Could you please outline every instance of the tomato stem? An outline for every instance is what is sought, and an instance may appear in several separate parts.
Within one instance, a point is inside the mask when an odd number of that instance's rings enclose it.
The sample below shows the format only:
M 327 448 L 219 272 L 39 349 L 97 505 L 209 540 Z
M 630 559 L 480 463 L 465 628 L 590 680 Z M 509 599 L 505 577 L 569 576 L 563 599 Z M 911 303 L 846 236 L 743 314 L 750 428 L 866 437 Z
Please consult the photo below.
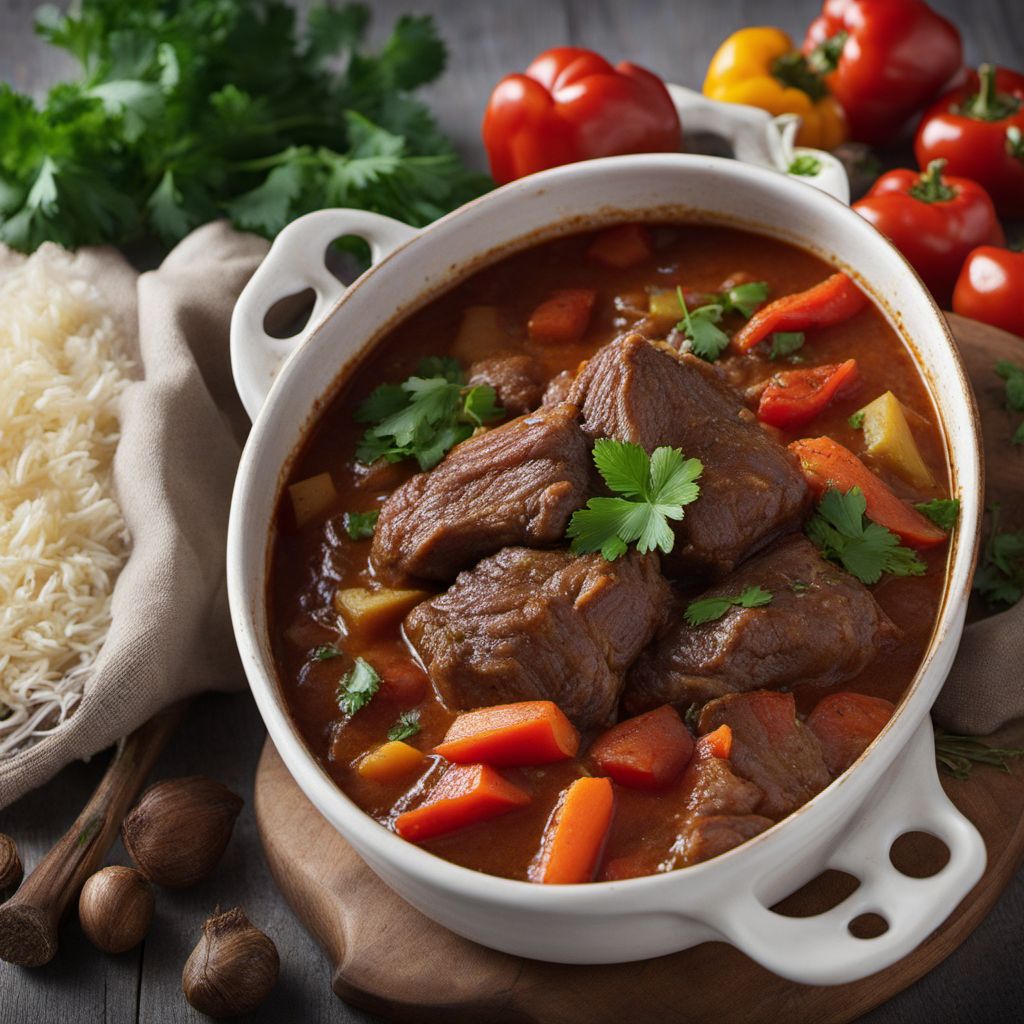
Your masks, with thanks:
M 808 56 L 807 62 L 811 69 L 819 74 L 824 75 L 836 70 L 846 42 L 848 37 L 848 32 L 844 30 L 840 31 L 824 40 L 814 48 Z
M 805 56 L 797 51 L 782 55 L 774 61 L 771 70 L 772 76 L 784 86 L 795 88 L 803 92 L 816 102 L 828 95 L 828 90 L 820 75 L 813 70 Z
M 1011 116 L 1020 109 L 1020 100 L 1015 96 L 998 92 L 996 85 L 997 68 L 994 64 L 986 63 L 979 66 L 978 72 L 979 84 L 978 92 L 969 97 L 962 106 L 961 111 L 965 116 L 978 120 L 989 121 L 999 121 Z
M 953 200 L 956 196 L 956 191 L 947 184 L 943 178 L 942 172 L 947 162 L 944 158 L 930 161 L 918 181 L 910 190 L 910 195 L 919 200 L 928 203 Z

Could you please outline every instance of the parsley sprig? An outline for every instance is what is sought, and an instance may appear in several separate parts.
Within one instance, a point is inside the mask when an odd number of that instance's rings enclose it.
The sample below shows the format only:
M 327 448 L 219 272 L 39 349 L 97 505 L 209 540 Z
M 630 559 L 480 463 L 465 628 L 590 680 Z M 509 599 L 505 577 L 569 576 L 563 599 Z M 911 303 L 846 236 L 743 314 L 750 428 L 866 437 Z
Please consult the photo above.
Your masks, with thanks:
M 687 306 L 681 287 L 677 286 L 677 298 L 684 316 L 676 325 L 676 329 L 682 332 L 689 341 L 694 354 L 709 362 L 715 362 L 730 343 L 730 338 L 718 325 L 726 309 L 720 302 L 709 303 L 690 311 Z
M 999 610 L 1015 605 L 1024 595 L 1024 531 L 1014 532 L 1003 532 L 998 529 L 1001 512 L 1000 505 L 993 505 L 990 509 L 992 520 L 991 530 L 972 586 L 992 609 Z
M 1007 408 L 1011 411 L 1024 413 L 1024 367 L 1007 360 L 999 360 L 995 366 L 995 371 L 1005 382 L 1005 396 Z M 1011 443 L 1015 445 L 1024 445 L 1024 420 L 1017 427 L 1011 439 Z
M 373 424 L 365 433 L 356 451 L 356 458 L 368 464 L 380 457 L 392 462 L 411 457 L 416 459 L 421 469 L 425 471 L 437 464 L 447 451 L 470 436 L 476 428 L 503 415 L 504 411 L 497 403 L 495 390 L 489 385 L 467 386 L 459 361 L 446 357 L 433 357 L 420 363 L 417 374 L 398 384 L 384 384 L 375 389 L 356 411 L 357 422 Z
M 674 535 L 669 522 L 683 520 L 685 506 L 696 500 L 701 490 L 696 482 L 704 468 L 698 459 L 686 459 L 679 450 L 667 446 L 657 447 L 650 456 L 639 445 L 602 438 L 594 444 L 593 459 L 604 481 L 619 496 L 590 498 L 586 507 L 573 513 L 566 534 L 572 540 L 572 550 L 577 553 L 600 551 L 607 560 L 615 560 L 626 552 L 629 544 L 635 543 L 638 551 L 644 553 L 657 549 L 667 554 L 673 549 Z
M 755 281 L 736 285 L 716 295 L 712 301 L 723 306 L 724 313 L 737 312 L 748 320 L 759 307 L 766 301 L 769 294 L 769 285 L 764 281 Z
M 406 741 L 421 731 L 420 713 L 419 709 L 412 709 L 401 713 L 396 723 L 388 730 L 387 737 L 389 741 Z
M 959 499 L 933 499 L 929 501 L 916 503 L 914 507 L 941 529 L 948 533 L 954 529 L 959 517 L 960 504 Z
M 721 619 L 731 607 L 755 608 L 765 606 L 771 603 L 773 596 L 771 592 L 756 585 L 745 588 L 740 594 L 731 596 L 715 596 L 696 600 L 689 603 L 684 614 L 685 621 L 692 627 Z
M 344 512 L 343 517 L 343 524 L 349 538 L 353 540 L 360 540 L 372 538 L 380 512 L 379 508 L 364 512 Z
M 841 564 L 848 571 L 866 585 L 876 583 L 884 572 L 897 576 L 923 575 L 927 567 L 913 550 L 901 545 L 897 536 L 886 528 L 866 518 L 866 499 L 858 487 L 853 487 L 845 494 L 834 488 L 829 488 L 822 497 L 815 513 L 806 526 L 806 534 L 819 548 L 824 556 Z
M 381 678 L 371 664 L 362 657 L 357 657 L 352 669 L 343 676 L 338 685 L 336 697 L 338 707 L 346 716 L 351 717 L 368 704 L 379 690 Z

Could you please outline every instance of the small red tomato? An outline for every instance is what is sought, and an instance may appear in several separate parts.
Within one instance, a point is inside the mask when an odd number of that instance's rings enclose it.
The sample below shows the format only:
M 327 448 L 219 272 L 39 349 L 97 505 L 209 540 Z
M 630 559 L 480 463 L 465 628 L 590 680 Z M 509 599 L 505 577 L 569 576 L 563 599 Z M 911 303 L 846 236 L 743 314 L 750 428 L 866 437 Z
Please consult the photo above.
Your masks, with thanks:
M 1024 337 L 1024 253 L 991 246 L 982 246 L 969 253 L 956 283 L 953 298 L 953 308 L 956 313 L 990 324 Z

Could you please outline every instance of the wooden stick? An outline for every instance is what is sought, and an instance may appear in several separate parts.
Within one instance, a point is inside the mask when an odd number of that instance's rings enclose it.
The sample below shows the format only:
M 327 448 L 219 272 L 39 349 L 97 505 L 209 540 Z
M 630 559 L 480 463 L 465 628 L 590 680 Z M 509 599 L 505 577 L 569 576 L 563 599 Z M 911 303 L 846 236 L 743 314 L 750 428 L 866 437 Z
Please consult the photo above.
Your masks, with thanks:
M 115 838 L 122 820 L 168 740 L 183 718 L 186 702 L 181 702 L 152 718 L 119 743 L 104 775 L 89 801 L 70 829 L 38 864 L 11 898 L 0 906 L 0 959 L 21 966 L 40 966 L 50 961 L 57 952 L 59 927 L 70 905 L 76 900 L 85 881 L 99 866 Z

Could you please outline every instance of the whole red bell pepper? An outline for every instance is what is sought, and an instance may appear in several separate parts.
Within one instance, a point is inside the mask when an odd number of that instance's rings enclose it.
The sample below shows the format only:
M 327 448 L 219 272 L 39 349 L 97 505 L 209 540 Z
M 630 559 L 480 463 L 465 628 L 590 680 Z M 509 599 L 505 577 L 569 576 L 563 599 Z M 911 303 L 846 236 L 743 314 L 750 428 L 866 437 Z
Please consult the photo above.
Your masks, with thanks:
M 947 93 L 925 113 L 915 139 L 915 153 L 921 167 L 938 158 L 946 159 L 949 173 L 971 179 L 985 188 L 1001 214 L 1012 217 L 1024 216 L 1024 75 L 986 63 L 976 73 L 972 72 L 964 85 Z
M 682 138 L 678 113 L 661 78 L 629 61 L 613 66 L 597 53 L 584 48 L 560 47 L 541 53 L 522 74 L 508 75 L 497 84 L 486 108 L 482 130 L 493 177 L 500 184 L 549 168 L 592 158 L 632 153 L 678 150 Z
M 802 49 L 813 69 L 826 76 L 827 85 L 846 113 L 852 139 L 876 145 L 893 144 L 908 119 L 934 98 L 962 66 L 962 42 L 957 28 L 920 0 L 825 0 L 820 16 L 809 26 Z
M 1001 328 L 1024 337 L 1024 252 L 982 245 L 968 255 L 955 286 L 953 298 L 953 310 L 960 314 Z
M 916 270 L 941 306 L 949 309 L 953 287 L 964 261 L 971 250 L 980 245 L 1003 245 L 1005 238 L 990 197 L 981 186 L 965 178 L 943 176 L 943 160 L 936 160 L 922 173 L 907 169 L 896 169 L 881 176 L 863 199 L 853 204 L 853 208 L 891 240 Z

